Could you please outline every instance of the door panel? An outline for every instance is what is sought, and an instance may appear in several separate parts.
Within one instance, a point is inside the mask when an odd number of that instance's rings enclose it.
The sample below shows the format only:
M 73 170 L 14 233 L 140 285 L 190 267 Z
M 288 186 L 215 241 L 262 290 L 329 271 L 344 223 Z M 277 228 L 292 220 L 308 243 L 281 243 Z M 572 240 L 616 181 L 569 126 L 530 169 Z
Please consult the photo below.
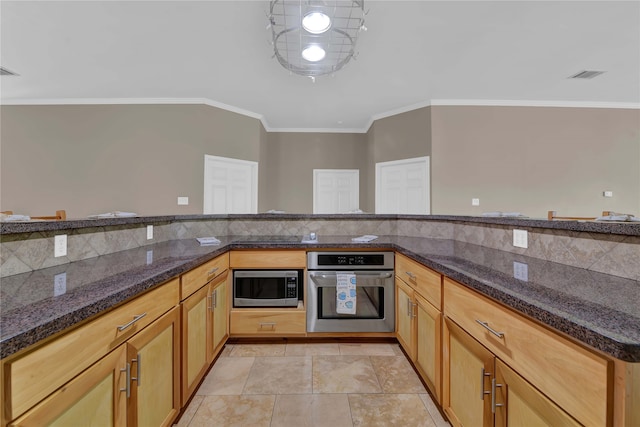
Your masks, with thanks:
M 203 214 L 253 213 L 257 213 L 258 169 L 258 163 L 256 162 L 206 155 L 205 154 L 204 179 Z
M 430 214 L 430 208 L 429 156 L 395 161 L 376 163 L 376 189 L 375 212 L 381 214 Z
M 313 212 L 317 214 L 329 214 L 350 212 L 359 208 L 359 170 L 348 170 L 314 169 L 313 173 L 314 181 L 314 187 Z

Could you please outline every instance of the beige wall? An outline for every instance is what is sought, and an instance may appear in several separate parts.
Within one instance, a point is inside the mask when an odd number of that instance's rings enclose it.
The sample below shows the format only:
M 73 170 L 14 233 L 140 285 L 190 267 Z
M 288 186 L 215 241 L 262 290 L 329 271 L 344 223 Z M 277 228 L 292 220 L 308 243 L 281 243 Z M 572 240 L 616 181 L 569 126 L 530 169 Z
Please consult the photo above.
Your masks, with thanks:
M 598 216 L 604 209 L 640 215 L 640 110 L 625 109 L 555 108 L 527 107 L 477 107 L 441 106 L 432 108 L 432 214 L 450 213 L 478 215 L 483 212 L 498 211 L 520 212 L 531 217 L 546 217 L 547 210 L 556 210 L 560 216 Z M 603 198 L 603 190 L 613 190 L 614 198 Z M 471 207 L 471 198 L 480 198 L 480 207 Z
M 259 213 L 273 208 L 295 213 L 312 212 L 312 169 L 360 169 L 360 208 L 370 213 L 374 210 L 375 162 L 431 155 L 432 214 L 479 214 L 490 211 L 518 211 L 533 217 L 546 217 L 546 211 L 554 209 L 561 215 L 595 216 L 604 209 L 640 215 L 640 110 L 521 107 L 428 107 L 375 121 L 366 134 L 302 133 L 268 133 L 258 120 L 205 105 L 104 105 L 96 106 L 2 106 L 0 110 L 0 209 L 33 215 L 51 214 L 58 209 L 66 209 L 71 219 L 114 210 L 133 211 L 143 215 L 202 213 L 203 154 L 259 161 Z M 176 196 L 190 196 L 190 206 L 176 206 Z M 602 198 L 603 190 L 614 191 L 614 198 Z M 472 197 L 480 198 L 480 207 L 470 206 Z
M 427 156 L 431 156 L 431 139 L 432 135 L 431 126 L 431 107 L 425 107 L 400 114 L 376 120 L 367 132 L 368 151 L 367 156 L 369 165 L 367 182 L 371 183 L 368 189 L 366 201 L 368 211 L 375 212 L 375 163 Z
M 117 210 L 134 212 L 144 215 L 202 213 L 204 155 L 208 154 L 254 161 L 259 161 L 260 134 L 261 124 L 259 120 L 204 105 L 86 105 L 80 106 L 2 106 L 1 149 L 1 210 L 12 210 L 17 213 L 33 215 L 53 214 L 56 209 L 65 209 L 70 219 Z M 177 206 L 177 196 L 189 196 L 189 206 Z
M 294 213 L 312 213 L 313 207 L 313 169 L 360 169 L 360 202 L 361 206 L 365 205 L 365 199 L 367 192 L 366 172 L 367 164 L 365 153 L 367 148 L 366 134 L 314 133 L 280 133 L 276 132 L 268 134 L 266 148 L 266 163 L 260 166 L 267 169 L 267 185 L 265 198 L 268 202 L 267 206 L 262 206 L 263 211 L 273 209 Z

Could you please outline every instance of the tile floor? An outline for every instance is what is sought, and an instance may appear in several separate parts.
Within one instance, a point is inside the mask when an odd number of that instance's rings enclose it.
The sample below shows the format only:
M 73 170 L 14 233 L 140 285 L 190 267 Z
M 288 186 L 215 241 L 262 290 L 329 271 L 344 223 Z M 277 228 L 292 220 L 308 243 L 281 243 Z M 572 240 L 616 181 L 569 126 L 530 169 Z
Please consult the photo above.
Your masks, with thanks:
M 377 343 L 317 343 L 301 344 L 276 343 L 272 344 L 228 344 L 203 382 L 177 425 L 182 426 L 228 426 L 337 427 L 412 426 L 440 427 L 451 426 L 442 417 L 413 369 L 397 344 Z

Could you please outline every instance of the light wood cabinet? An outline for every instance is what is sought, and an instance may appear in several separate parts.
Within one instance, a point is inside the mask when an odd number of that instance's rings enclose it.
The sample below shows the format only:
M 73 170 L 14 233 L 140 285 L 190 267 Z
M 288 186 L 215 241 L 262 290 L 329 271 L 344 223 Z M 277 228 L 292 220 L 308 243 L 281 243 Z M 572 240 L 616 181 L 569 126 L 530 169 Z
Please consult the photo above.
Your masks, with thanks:
M 444 391 L 443 398 L 443 408 L 453 426 L 481 425 L 483 427 L 528 427 L 532 426 L 563 427 L 576 427 L 582 425 L 568 414 L 499 359 L 495 355 L 449 319 L 446 318 L 444 332 L 445 352 L 448 356 L 443 363 Z
M 610 361 L 591 352 L 510 310 L 449 279 L 445 279 L 444 295 L 445 307 L 445 316 L 449 318 L 564 410 L 584 425 L 604 426 L 610 423 L 612 389 L 610 383 L 610 373 L 613 367 Z
M 127 401 L 126 390 L 127 385 L 126 370 L 127 359 L 126 354 L 126 345 L 123 344 L 115 350 L 79 375 L 24 415 L 9 425 L 12 426 L 57 426 L 61 427 L 76 426 L 126 426 Z
M 424 298 L 411 286 L 396 277 L 396 335 L 398 340 L 411 360 L 415 365 L 436 401 L 440 402 L 441 392 L 441 323 L 442 316 L 440 311 Z
M 248 269 L 259 268 L 284 268 L 301 269 L 306 267 L 306 252 L 303 250 L 266 250 L 234 250 L 230 252 L 229 264 L 231 268 L 235 269 L 250 268 Z
M 130 380 L 131 394 L 128 421 L 128 425 L 144 427 L 169 426 L 180 411 L 180 390 L 179 386 L 180 376 L 180 309 L 176 307 L 128 341 L 128 347 L 127 352 L 130 363 Z
M 230 314 L 230 334 L 236 336 L 275 336 L 304 335 L 306 332 L 306 313 L 300 304 L 299 309 L 259 309 L 255 308 L 232 310 Z
M 491 410 L 490 379 L 493 374 L 494 357 L 492 353 L 476 341 L 463 330 L 446 318 L 444 326 L 443 339 L 446 356 L 443 361 L 443 386 L 442 407 L 453 426 L 476 426 L 489 427 L 493 426 L 493 415 Z
M 182 375 L 181 400 L 183 405 L 187 403 L 214 359 L 223 346 L 228 334 L 228 271 L 225 264 L 216 259 L 200 267 L 182 276 L 183 294 L 190 294 L 182 303 Z M 198 279 L 200 283 L 200 288 L 194 292 L 190 293 Z M 201 274 L 202 271 L 214 272 L 211 274 Z M 218 269 L 212 268 L 212 265 L 218 265 Z M 223 271 L 218 270 L 225 267 Z

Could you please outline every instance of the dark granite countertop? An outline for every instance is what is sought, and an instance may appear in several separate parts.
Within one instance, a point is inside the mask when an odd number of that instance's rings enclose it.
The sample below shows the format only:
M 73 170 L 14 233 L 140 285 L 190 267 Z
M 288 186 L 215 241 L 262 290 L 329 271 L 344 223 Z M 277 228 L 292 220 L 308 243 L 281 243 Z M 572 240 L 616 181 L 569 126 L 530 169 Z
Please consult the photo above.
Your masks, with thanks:
M 48 231 L 70 230 L 86 228 L 143 224 L 156 224 L 181 221 L 218 220 L 278 220 L 282 221 L 303 220 L 373 220 L 386 219 L 390 220 L 401 219 L 405 220 L 438 221 L 501 225 L 534 228 L 552 229 L 582 232 L 636 236 L 640 236 L 640 222 L 573 221 L 558 220 L 550 221 L 546 219 L 534 218 L 482 217 L 451 215 L 387 215 L 365 214 L 337 214 L 327 215 L 305 214 L 264 214 L 196 215 L 174 215 L 108 218 L 93 219 L 87 218 L 55 221 L 0 222 L 0 234 L 4 235 Z
M 4 358 L 39 341 L 71 327 L 193 268 L 233 248 L 343 248 L 347 249 L 364 248 L 394 249 L 522 313 L 616 358 L 631 362 L 640 362 L 640 282 L 452 240 L 388 236 L 382 236 L 369 244 L 354 244 L 348 236 L 320 236 L 318 244 L 302 244 L 295 240 L 253 236 L 226 236 L 220 246 L 200 246 L 195 239 L 170 241 L 4 278 L 0 290 L 0 356 Z M 521 270 L 523 263 L 527 268 L 526 280 L 514 279 L 514 264 Z

